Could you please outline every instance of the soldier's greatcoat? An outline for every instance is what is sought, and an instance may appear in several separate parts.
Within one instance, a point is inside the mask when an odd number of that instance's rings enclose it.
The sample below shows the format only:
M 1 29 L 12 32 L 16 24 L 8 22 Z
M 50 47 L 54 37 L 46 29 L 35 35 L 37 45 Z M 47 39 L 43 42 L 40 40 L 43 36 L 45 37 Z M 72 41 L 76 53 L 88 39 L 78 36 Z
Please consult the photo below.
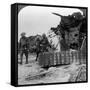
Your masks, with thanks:
M 21 62 L 20 62 L 22 65 L 23 58 L 23 54 L 25 54 L 26 60 L 26 65 L 28 62 L 28 38 L 24 36 L 23 35 L 20 39 L 19 50 L 20 48 L 20 56 Z

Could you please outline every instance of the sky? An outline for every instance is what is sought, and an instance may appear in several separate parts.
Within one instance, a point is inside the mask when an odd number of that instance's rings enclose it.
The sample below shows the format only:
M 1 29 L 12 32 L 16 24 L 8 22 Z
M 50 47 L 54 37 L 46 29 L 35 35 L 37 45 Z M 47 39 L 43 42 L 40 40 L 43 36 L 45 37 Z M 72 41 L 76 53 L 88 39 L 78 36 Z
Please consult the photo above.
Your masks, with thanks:
M 70 15 L 74 12 L 81 12 L 81 13 L 83 12 L 78 9 L 72 8 L 63 8 L 59 7 L 61 8 L 55 7 L 48 7 L 32 6 L 26 6 L 28 7 L 24 7 L 23 10 L 22 8 L 18 15 L 18 37 L 20 40 L 20 34 L 23 32 L 27 33 L 26 34 L 26 36 L 30 36 L 40 34 L 41 36 L 44 32 L 47 36 L 47 34 L 49 31 L 51 27 L 57 27 L 57 26 L 60 22 L 61 18 L 60 17 L 53 14 L 52 13 L 54 12 L 65 16 Z

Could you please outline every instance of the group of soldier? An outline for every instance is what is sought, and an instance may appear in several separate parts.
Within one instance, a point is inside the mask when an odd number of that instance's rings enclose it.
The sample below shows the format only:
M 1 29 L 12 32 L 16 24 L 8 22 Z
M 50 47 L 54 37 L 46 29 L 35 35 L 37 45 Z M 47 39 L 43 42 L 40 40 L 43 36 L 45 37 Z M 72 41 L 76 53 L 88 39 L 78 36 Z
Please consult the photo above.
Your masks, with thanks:
M 26 34 L 24 31 L 22 34 L 21 32 L 21 37 L 19 43 L 19 48 L 20 60 L 20 64 L 24 63 L 23 62 L 23 55 L 25 55 L 26 59 L 26 64 L 28 64 L 28 59 L 29 49 L 29 45 L 30 41 L 29 41 L 27 36 L 26 38 Z M 42 34 L 42 38 L 37 38 L 39 37 L 36 38 L 35 43 L 36 49 L 35 47 L 35 52 L 37 56 L 36 57 L 36 62 L 38 58 L 40 52 L 47 52 L 48 51 L 48 47 L 50 47 L 50 45 L 47 38 L 45 34 Z

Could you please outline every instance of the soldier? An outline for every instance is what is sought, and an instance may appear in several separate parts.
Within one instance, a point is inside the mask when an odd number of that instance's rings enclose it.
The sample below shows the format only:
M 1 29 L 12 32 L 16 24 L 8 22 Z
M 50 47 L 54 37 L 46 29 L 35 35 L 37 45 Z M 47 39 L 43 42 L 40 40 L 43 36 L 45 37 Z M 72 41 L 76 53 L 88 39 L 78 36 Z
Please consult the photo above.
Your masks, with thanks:
M 45 34 L 44 35 L 43 33 L 42 38 L 37 38 L 36 43 L 36 48 L 37 46 L 36 50 L 37 58 L 36 56 L 36 61 L 37 61 L 39 54 L 39 53 L 43 52 L 47 52 L 48 51 L 48 47 L 50 47 L 50 45 L 47 38 Z
M 20 64 L 22 64 L 23 60 L 23 54 L 25 54 L 26 60 L 26 64 L 28 64 L 28 40 L 26 36 L 25 37 L 26 33 L 22 32 L 24 33 L 21 33 L 21 36 L 19 44 L 20 53 L 20 57 L 21 61 Z
M 49 41 L 48 40 L 45 33 L 44 35 L 43 33 L 41 43 L 42 48 L 41 46 L 43 52 L 47 52 L 48 51 L 48 47 L 50 47 Z
M 37 56 L 36 57 L 36 61 L 37 61 L 40 51 L 41 53 L 41 48 L 40 44 L 41 42 L 41 38 L 37 37 L 36 40 L 36 52 Z

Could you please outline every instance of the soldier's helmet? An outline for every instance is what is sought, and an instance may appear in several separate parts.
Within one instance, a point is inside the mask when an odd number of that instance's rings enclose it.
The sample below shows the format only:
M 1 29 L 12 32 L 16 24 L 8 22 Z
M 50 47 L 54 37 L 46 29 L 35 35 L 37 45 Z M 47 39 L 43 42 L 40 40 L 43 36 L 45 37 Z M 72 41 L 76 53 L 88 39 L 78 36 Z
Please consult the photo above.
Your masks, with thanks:
M 24 33 L 23 31 L 21 34 L 22 37 L 26 35 L 25 31 Z
M 42 35 L 43 38 L 46 38 L 46 34 L 44 32 Z

